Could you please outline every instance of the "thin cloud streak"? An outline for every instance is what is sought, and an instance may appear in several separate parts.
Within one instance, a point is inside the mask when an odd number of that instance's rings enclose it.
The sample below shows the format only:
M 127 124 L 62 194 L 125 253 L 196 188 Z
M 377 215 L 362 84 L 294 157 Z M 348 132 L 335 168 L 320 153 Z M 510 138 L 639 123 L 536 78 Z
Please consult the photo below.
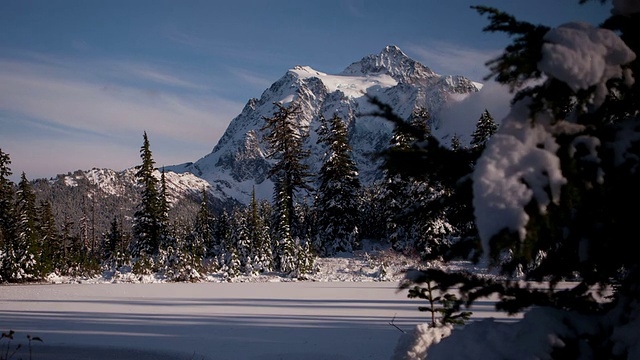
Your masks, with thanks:
M 144 79 L 163 85 L 165 85 L 187 89 L 196 90 L 207 90 L 209 87 L 198 84 L 167 73 L 162 70 L 146 65 L 127 63 L 122 63 L 117 67 L 121 70 L 140 79 Z
M 242 108 L 240 104 L 205 94 L 197 96 L 182 97 L 174 94 L 69 77 L 66 73 L 53 66 L 33 65 L 26 63 L 16 65 L 12 63 L 0 60 L 0 92 L 4 95 L 0 101 L 0 109 L 16 114 L 50 123 L 55 126 L 115 135 L 151 128 L 160 129 L 164 134 L 184 141 L 188 140 L 210 145 L 213 134 L 221 135 L 229 120 Z M 203 131 L 203 126 L 211 131 Z
M 0 145 L 3 151 L 11 155 L 14 181 L 23 170 L 31 179 L 46 177 L 79 169 L 85 170 L 95 166 L 122 169 L 122 164 L 135 164 L 138 160 L 138 152 L 143 131 L 149 131 L 155 157 L 159 164 L 172 165 L 197 159 L 211 150 L 226 128 L 231 119 L 240 112 L 244 104 L 225 99 L 208 90 L 201 90 L 188 81 L 181 82 L 182 77 L 156 71 L 154 65 L 134 64 L 140 69 L 151 69 L 149 73 L 137 72 L 142 81 L 137 81 L 135 71 L 131 71 L 127 85 L 118 82 L 112 77 L 114 69 L 122 68 L 123 63 L 100 60 L 75 63 L 43 58 L 36 60 L 30 58 L 19 61 L 0 58 Z M 148 87 L 149 75 L 155 75 L 157 81 L 172 82 L 175 88 L 163 86 Z
M 444 42 L 434 42 L 427 45 L 408 44 L 405 51 L 415 54 L 416 60 L 444 75 L 462 75 L 476 81 L 482 82 L 482 79 L 489 74 L 489 70 L 484 63 L 498 56 L 502 53 L 502 49 L 490 50 L 482 50 L 455 45 Z
M 237 68 L 230 68 L 230 72 L 243 82 L 252 86 L 258 89 L 263 90 L 268 87 L 273 83 L 273 79 L 268 79 L 258 75 L 257 73 L 252 72 L 245 69 Z

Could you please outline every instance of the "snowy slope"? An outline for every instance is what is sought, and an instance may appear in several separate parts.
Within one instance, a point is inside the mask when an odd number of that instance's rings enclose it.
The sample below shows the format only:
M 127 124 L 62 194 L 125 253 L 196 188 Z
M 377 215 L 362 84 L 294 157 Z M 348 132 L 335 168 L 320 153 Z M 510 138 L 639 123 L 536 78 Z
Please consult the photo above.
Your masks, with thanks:
M 260 99 L 250 99 L 240 114 L 231 123 L 211 153 L 195 162 L 166 168 L 179 173 L 190 172 L 209 182 L 217 192 L 238 200 L 247 204 L 254 186 L 259 198 L 270 199 L 272 195 L 272 182 L 267 178 L 271 160 L 265 158 L 266 151 L 264 140 L 265 132 L 261 130 L 265 123 L 264 118 L 273 115 L 276 102 L 287 105 L 296 100 L 300 104 L 302 112 L 298 120 L 302 129 L 308 128 L 309 136 L 305 145 L 312 153 L 308 161 L 311 171 L 317 173 L 321 165 L 323 150 L 316 142 L 320 115 L 330 118 L 335 112 L 346 122 L 354 158 L 359 168 L 362 182 L 366 184 L 380 177 L 379 164 L 370 156 L 385 148 L 389 141 L 393 125 L 383 119 L 367 116 L 373 109 L 367 96 L 374 96 L 386 103 L 391 104 L 399 115 L 407 119 L 415 108 L 424 107 L 431 111 L 434 129 L 439 127 L 438 113 L 444 106 L 461 100 L 469 94 L 479 90 L 481 85 L 461 76 L 441 76 L 404 54 L 397 46 L 387 46 L 381 53 L 367 56 L 347 67 L 342 73 L 330 75 L 306 66 L 297 66 L 291 69 L 268 89 L 264 91 Z M 450 134 L 441 134 L 444 138 Z

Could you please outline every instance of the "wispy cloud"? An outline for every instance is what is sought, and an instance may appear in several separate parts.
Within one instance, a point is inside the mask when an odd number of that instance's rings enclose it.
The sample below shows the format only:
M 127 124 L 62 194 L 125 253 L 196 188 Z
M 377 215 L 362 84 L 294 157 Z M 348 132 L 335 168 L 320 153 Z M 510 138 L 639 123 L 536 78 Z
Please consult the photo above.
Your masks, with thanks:
M 439 41 L 435 41 L 428 44 L 413 44 L 405 45 L 404 50 L 413 54 L 415 59 L 443 75 L 462 75 L 476 81 L 480 81 L 490 72 L 485 64 L 489 60 L 501 55 L 502 49 L 478 49 L 456 45 Z
M 268 87 L 273 83 L 273 79 L 268 79 L 259 75 L 256 73 L 246 69 L 236 68 L 230 68 L 230 72 L 243 82 L 259 89 L 264 89 Z
M 365 17 L 365 13 L 364 9 L 365 5 L 365 1 L 363 0 L 348 0 L 343 3 L 343 6 L 347 9 L 347 13 L 354 17 L 358 18 L 362 18 Z
M 141 79 L 148 80 L 163 85 L 195 90 L 206 90 L 208 87 L 179 77 L 168 73 L 164 70 L 159 69 L 148 65 L 123 62 L 118 64 L 119 69 L 120 69 L 126 73 Z
M 241 111 L 243 104 L 228 100 L 185 78 L 162 70 L 152 64 L 124 64 L 120 62 L 101 61 L 76 63 L 27 59 L 18 60 L 0 57 L 0 141 L 3 147 L 11 145 L 12 149 L 2 149 L 19 158 L 27 158 L 31 165 L 49 163 L 44 168 L 51 168 L 57 163 L 75 161 L 78 165 L 62 167 L 55 173 L 78 169 L 80 165 L 103 158 L 110 167 L 124 159 L 114 159 L 123 154 L 122 143 L 135 139 L 137 146 L 143 131 L 150 131 L 158 154 L 164 154 L 163 163 L 170 165 L 172 161 L 193 161 L 210 150 L 226 128 L 230 120 Z M 145 85 L 138 86 L 136 81 L 125 82 L 109 77 L 111 70 L 102 71 L 101 67 L 125 68 L 130 78 L 150 81 L 159 85 L 151 88 Z M 136 159 L 137 151 L 129 152 L 129 159 Z M 32 154 L 41 154 L 36 159 Z
M 494 82 L 487 82 L 479 92 L 470 94 L 461 101 L 452 103 L 441 111 L 440 116 L 440 127 L 434 131 L 440 136 L 450 138 L 455 134 L 459 135 L 464 143 L 468 143 L 471 139 L 465 136 L 465 134 L 472 134 L 475 129 L 476 124 L 482 113 L 486 108 L 492 116 L 495 122 L 499 124 L 502 120 L 509 113 L 510 107 L 510 102 L 513 96 L 508 87 Z

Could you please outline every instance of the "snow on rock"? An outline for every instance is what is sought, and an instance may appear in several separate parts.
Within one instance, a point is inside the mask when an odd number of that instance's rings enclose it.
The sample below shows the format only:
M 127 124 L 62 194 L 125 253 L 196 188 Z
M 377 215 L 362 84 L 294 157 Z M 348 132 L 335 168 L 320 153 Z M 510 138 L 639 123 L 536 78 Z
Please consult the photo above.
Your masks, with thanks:
M 539 69 L 549 76 L 564 82 L 575 91 L 597 86 L 593 103 L 597 106 L 601 105 L 608 92 L 605 84 L 610 78 L 623 78 L 623 71 L 621 66 L 634 60 L 636 56 L 613 31 L 594 27 L 586 23 L 577 22 L 566 24 L 551 30 L 545 36 L 545 43 L 542 48 L 542 58 L 538 65 Z
M 368 184 L 380 177 L 380 160 L 370 155 L 380 152 L 389 145 L 393 124 L 383 118 L 367 115 L 377 110 L 365 95 L 374 96 L 384 103 L 393 104 L 395 113 L 407 120 L 416 108 L 425 107 L 432 113 L 433 128 L 437 130 L 439 113 L 447 104 L 454 103 L 479 90 L 481 85 L 461 76 L 441 76 L 406 55 L 396 46 L 387 46 L 378 54 L 369 55 L 352 64 L 339 74 L 328 74 L 306 66 L 296 66 L 265 90 L 260 98 L 249 100 L 241 113 L 233 119 L 211 153 L 191 164 L 167 167 L 174 172 L 190 172 L 209 182 L 214 196 L 232 198 L 242 203 L 249 203 L 254 186 L 258 199 L 271 199 L 273 192 L 272 185 L 268 178 L 268 172 L 273 160 L 266 157 L 264 118 L 273 115 L 276 102 L 287 105 L 293 101 L 298 102 L 301 111 L 297 120 L 308 136 L 303 146 L 312 154 L 306 162 L 311 173 L 318 174 L 322 162 L 321 156 L 325 152 L 321 145 L 316 143 L 320 117 L 331 118 L 335 113 L 342 118 L 347 126 L 353 157 L 358 166 L 361 183 Z

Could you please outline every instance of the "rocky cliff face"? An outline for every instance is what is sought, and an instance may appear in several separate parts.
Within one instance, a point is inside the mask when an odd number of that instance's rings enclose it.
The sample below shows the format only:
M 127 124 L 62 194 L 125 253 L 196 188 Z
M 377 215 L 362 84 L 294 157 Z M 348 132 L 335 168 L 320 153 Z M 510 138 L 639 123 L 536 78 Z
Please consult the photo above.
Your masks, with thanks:
M 264 117 L 272 116 L 275 110 L 274 101 L 286 105 L 294 101 L 298 102 L 302 111 L 298 119 L 301 131 L 308 131 L 309 136 L 305 145 L 312 153 L 307 163 L 316 174 L 322 162 L 323 148 L 316 143 L 320 115 L 330 119 L 335 112 L 346 122 L 350 141 L 363 183 L 368 183 L 380 177 L 379 163 L 372 155 L 387 147 L 393 126 L 385 120 L 367 115 L 374 109 L 368 100 L 368 96 L 373 96 L 392 106 L 399 115 L 408 119 L 414 109 L 425 107 L 432 115 L 433 126 L 438 127 L 438 111 L 449 102 L 479 90 L 481 85 L 461 76 L 442 76 L 404 54 L 397 46 L 387 46 L 380 54 L 370 55 L 350 65 L 341 74 L 329 75 L 305 66 L 297 66 L 291 69 L 262 94 L 259 99 L 250 99 L 240 114 L 231 123 L 211 153 L 193 163 L 174 166 L 166 169 L 180 173 L 189 172 L 207 181 L 211 186 L 213 195 L 222 198 L 231 198 L 247 204 L 254 187 L 259 198 L 271 199 L 273 186 L 267 176 L 271 161 L 265 157 L 267 151 L 262 128 L 265 124 Z

